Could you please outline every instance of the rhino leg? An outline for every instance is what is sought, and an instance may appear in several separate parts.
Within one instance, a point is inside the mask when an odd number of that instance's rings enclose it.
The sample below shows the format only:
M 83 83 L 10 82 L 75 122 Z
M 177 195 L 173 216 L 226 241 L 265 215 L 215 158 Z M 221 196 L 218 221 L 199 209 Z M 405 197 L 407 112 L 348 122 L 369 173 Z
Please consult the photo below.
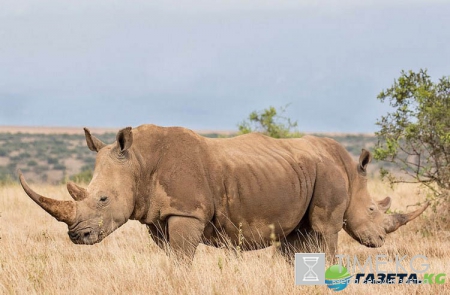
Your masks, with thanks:
M 147 227 L 150 235 L 153 240 L 157 245 L 157 246 L 163 250 L 167 253 L 168 248 L 167 227 L 166 225 L 159 222 L 157 223 L 147 224 Z
M 325 223 L 325 226 L 331 222 L 335 222 L 341 226 L 341 228 L 335 226 L 325 229 L 324 228 L 322 223 L 315 225 L 313 224 L 312 226 L 318 237 L 318 242 L 321 246 L 322 249 L 325 249 L 326 256 L 328 261 L 332 262 L 336 259 L 335 255 L 337 254 L 338 238 L 338 233 L 342 227 L 342 220 L 337 220 L 331 219 Z
M 192 261 L 195 251 L 201 240 L 205 226 L 201 221 L 195 218 L 190 217 L 178 216 L 171 216 L 168 220 L 168 227 L 169 241 L 170 247 L 173 252 L 177 258 L 187 259 L 188 261 Z
M 322 164 L 318 166 L 315 188 L 308 212 L 308 220 L 311 227 L 318 234 L 320 241 L 324 246 L 327 259 L 330 263 L 336 260 L 335 256 L 337 252 L 338 232 L 342 229 L 345 211 L 347 207 L 348 196 L 345 179 L 339 169 L 335 166 L 330 164 L 328 165 Z
M 334 261 L 337 248 L 337 234 L 331 234 L 325 235 L 321 233 L 316 231 L 309 227 L 303 227 L 300 229 L 296 230 L 281 240 L 281 252 L 286 258 L 290 263 L 294 257 L 294 253 L 326 253 L 327 260 L 330 262 Z
M 331 264 L 335 264 L 337 260 L 336 259 L 337 250 L 338 238 L 338 233 L 336 232 L 337 233 L 320 234 L 321 238 L 323 244 L 326 249 L 325 254 L 326 252 L 326 257 L 327 261 Z
M 323 252 L 323 251 L 319 242 L 319 238 L 318 234 L 311 229 L 302 228 L 294 231 L 290 234 L 281 240 L 281 249 L 282 253 L 286 255 L 288 259 L 289 258 L 293 258 L 295 253 L 302 253 Z
M 338 232 L 342 229 L 344 216 L 348 198 L 345 181 L 340 170 L 329 163 L 326 165 L 322 163 L 317 165 L 317 171 L 315 187 L 311 202 L 308 210 L 305 216 L 298 226 L 296 231 L 286 237 L 286 246 L 292 248 L 296 251 L 311 252 L 325 252 L 328 261 L 331 263 L 335 261 L 335 256 L 337 252 Z

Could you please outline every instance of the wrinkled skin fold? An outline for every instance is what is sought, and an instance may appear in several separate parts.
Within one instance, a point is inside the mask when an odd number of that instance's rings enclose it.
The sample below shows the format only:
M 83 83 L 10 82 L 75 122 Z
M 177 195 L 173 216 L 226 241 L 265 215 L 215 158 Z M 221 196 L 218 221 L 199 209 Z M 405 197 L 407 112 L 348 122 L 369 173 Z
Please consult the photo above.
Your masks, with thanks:
M 371 160 L 371 154 L 363 149 L 358 162 L 354 161 L 346 150 L 338 143 L 331 139 L 308 136 L 298 139 L 273 139 L 260 134 L 251 134 L 225 139 L 210 139 L 202 137 L 187 129 L 176 127 L 160 127 L 153 125 L 143 125 L 136 128 L 127 127 L 119 131 L 113 144 L 105 144 L 84 128 L 88 148 L 97 154 L 93 178 L 86 189 L 70 181 L 66 188 L 74 201 L 63 201 L 40 195 L 31 189 L 20 172 L 20 182 L 27 195 L 54 218 L 68 225 L 70 239 L 77 244 L 93 244 L 99 242 L 130 219 L 138 220 L 147 226 L 155 242 L 163 249 L 168 245 L 177 255 L 191 258 L 200 242 L 215 246 L 223 245 L 225 238 L 245 249 L 256 249 L 269 245 L 274 236 L 282 243 L 281 251 L 304 251 L 313 236 L 332 257 L 337 252 L 337 233 L 342 229 L 362 244 L 369 247 L 379 247 L 384 244 L 386 236 L 417 217 L 428 207 L 428 202 L 414 212 L 403 214 L 386 214 L 392 200 L 388 197 L 378 201 L 374 201 L 367 190 L 367 167 Z

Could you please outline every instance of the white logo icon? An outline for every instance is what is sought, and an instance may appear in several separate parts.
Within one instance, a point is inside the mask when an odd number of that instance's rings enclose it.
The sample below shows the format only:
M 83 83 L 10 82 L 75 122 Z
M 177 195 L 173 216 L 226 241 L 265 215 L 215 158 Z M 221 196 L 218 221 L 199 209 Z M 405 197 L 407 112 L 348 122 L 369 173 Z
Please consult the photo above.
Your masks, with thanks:
M 307 281 L 310 282 L 315 281 L 319 281 L 318 275 L 313 271 L 313 267 L 317 264 L 319 257 L 302 257 L 303 259 L 304 264 L 308 267 L 308 271 L 304 274 L 303 279 L 303 281 Z

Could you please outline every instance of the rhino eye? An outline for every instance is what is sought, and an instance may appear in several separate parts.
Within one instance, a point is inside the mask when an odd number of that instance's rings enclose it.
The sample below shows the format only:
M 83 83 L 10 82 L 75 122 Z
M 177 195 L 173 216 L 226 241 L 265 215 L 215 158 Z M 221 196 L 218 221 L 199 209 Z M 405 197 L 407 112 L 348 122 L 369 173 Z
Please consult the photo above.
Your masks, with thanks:
M 369 211 L 372 212 L 376 211 L 375 210 L 375 207 L 369 207 Z
M 100 196 L 100 201 L 103 202 L 107 201 L 108 197 L 106 196 L 102 196 L 101 198 Z

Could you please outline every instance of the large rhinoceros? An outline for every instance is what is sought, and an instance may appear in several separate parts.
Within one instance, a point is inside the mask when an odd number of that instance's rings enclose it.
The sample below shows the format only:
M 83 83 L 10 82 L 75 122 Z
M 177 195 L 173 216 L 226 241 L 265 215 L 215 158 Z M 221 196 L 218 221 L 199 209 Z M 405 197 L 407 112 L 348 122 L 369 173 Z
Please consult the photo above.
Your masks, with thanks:
M 357 164 L 341 145 L 332 139 L 307 136 L 297 139 L 274 139 L 257 133 L 222 139 L 207 139 L 185 128 L 143 125 L 133 129 L 129 127 L 119 131 L 115 143 L 107 145 L 92 135 L 88 129 L 84 129 L 88 148 L 97 153 L 95 168 L 92 180 L 86 189 L 69 182 L 67 188 L 74 201 L 61 201 L 42 196 L 30 189 L 21 173 L 20 180 L 26 193 L 40 206 L 59 221 L 66 222 L 70 239 L 77 244 L 93 244 L 99 242 L 129 219 L 138 220 L 147 226 L 156 243 L 163 249 L 167 242 L 171 249 L 182 256 L 192 257 L 199 242 L 217 246 L 227 240 L 248 249 L 257 249 L 269 244 L 274 238 L 279 239 L 284 249 L 294 249 L 315 235 L 326 246 L 328 254 L 334 256 L 337 248 L 338 232 L 343 228 L 351 236 L 362 244 L 371 247 L 379 247 L 383 245 L 386 235 L 420 215 L 426 209 L 428 204 L 409 214 L 385 214 L 392 202 L 389 197 L 377 202 L 372 199 L 367 190 L 366 168 L 372 157 L 368 151 L 363 149 Z

